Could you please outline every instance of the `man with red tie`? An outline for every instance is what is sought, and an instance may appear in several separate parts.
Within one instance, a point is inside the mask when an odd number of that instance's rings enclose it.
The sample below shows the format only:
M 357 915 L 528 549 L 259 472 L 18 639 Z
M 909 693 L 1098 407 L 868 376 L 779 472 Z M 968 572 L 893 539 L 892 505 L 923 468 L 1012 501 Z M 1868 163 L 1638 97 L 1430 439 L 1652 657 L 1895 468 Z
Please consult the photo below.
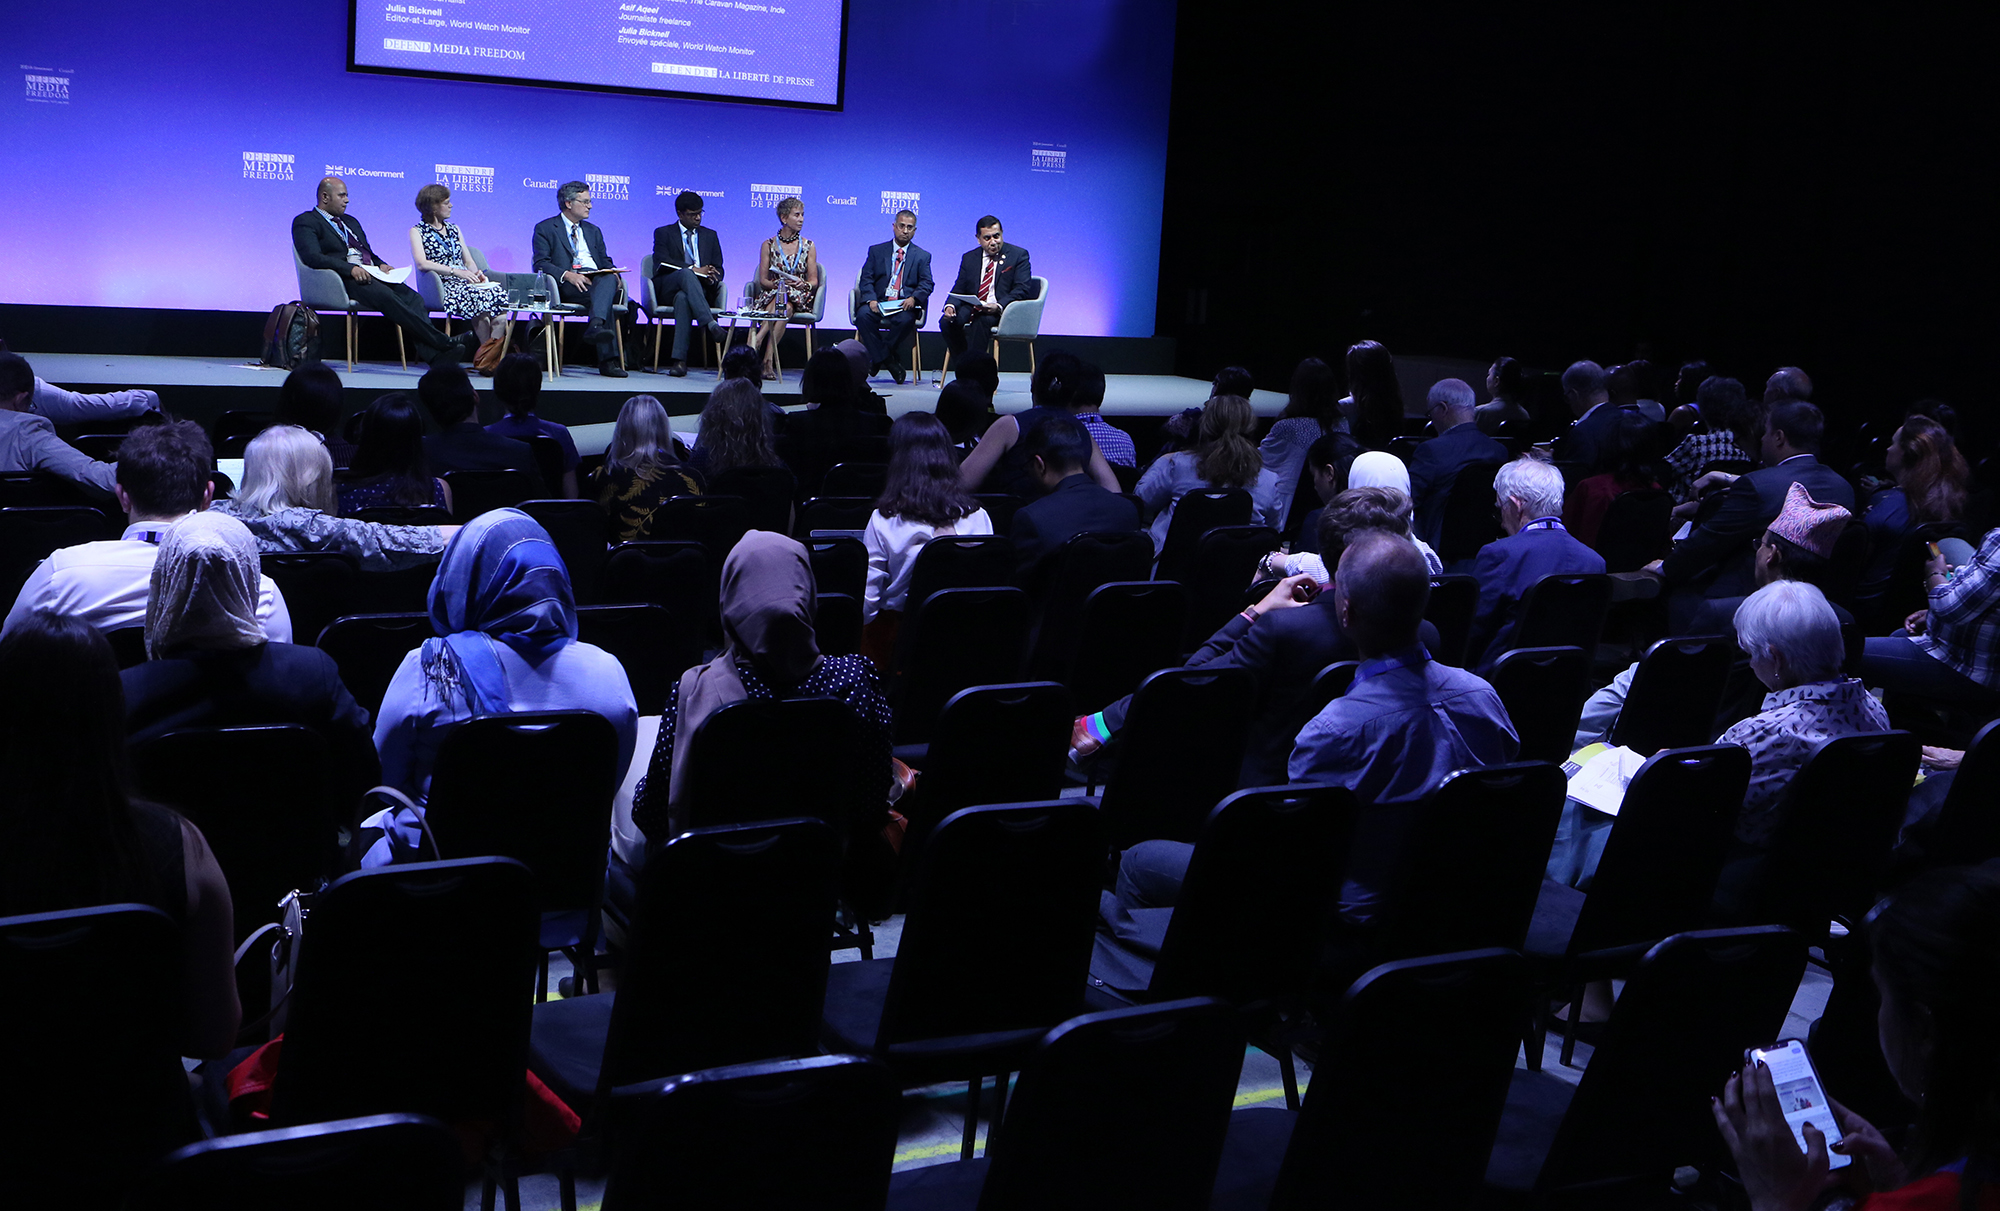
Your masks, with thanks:
M 895 215 L 892 241 L 871 246 L 859 280 L 856 310 L 857 335 L 867 352 L 871 375 L 887 366 L 896 384 L 906 382 L 902 351 L 915 340 L 933 285 L 930 253 L 912 243 L 917 220 L 914 212 L 906 209 Z
M 391 266 L 373 251 L 358 220 L 347 213 L 349 194 L 343 179 L 328 176 L 319 182 L 315 207 L 293 218 L 292 237 L 300 260 L 309 267 L 339 272 L 347 294 L 361 309 L 378 311 L 403 328 L 418 355 L 425 361 L 454 363 L 470 360 L 479 341 L 470 331 L 449 339 L 430 322 L 428 308 L 419 295 L 405 284 L 382 281 L 369 271 L 369 266 L 386 271 Z
M 952 294 L 977 297 L 977 305 L 955 299 L 942 308 L 940 325 L 951 353 L 962 357 L 969 347 L 978 352 L 987 352 L 992 332 L 1007 304 L 1033 297 L 1036 292 L 1027 250 L 1004 242 L 1001 220 L 989 214 L 979 219 L 975 227 L 980 247 L 965 253 Z

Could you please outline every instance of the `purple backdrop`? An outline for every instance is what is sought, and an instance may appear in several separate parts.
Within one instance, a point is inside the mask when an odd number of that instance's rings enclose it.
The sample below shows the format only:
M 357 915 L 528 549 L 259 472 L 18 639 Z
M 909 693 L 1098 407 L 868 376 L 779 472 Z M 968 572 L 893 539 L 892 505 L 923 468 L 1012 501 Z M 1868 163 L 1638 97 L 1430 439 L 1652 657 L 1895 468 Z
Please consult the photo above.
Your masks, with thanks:
M 681 188 L 707 195 L 706 223 L 721 234 L 732 294 L 740 290 L 760 241 L 777 229 L 771 206 L 788 191 L 799 195 L 839 310 L 867 245 L 887 239 L 892 212 L 907 205 L 921 216 L 917 242 L 933 252 L 943 292 L 981 214 L 994 212 L 1052 285 L 1044 332 L 1139 337 L 1153 333 L 1174 7 L 1158 0 L 850 0 L 844 112 L 348 73 L 345 0 L 297 0 L 280 6 L 101 0 L 93 5 L 44 4 L 11 14 L 0 35 L 17 72 L 0 162 L 16 201 L 0 211 L 0 302 L 260 311 L 297 294 L 288 246 L 290 217 L 310 206 L 320 176 L 343 175 L 373 244 L 394 263 L 406 265 L 417 188 L 441 178 L 454 190 L 455 220 L 498 270 L 527 270 L 532 224 L 556 212 L 554 184 L 590 178 L 610 253 L 635 269 Z

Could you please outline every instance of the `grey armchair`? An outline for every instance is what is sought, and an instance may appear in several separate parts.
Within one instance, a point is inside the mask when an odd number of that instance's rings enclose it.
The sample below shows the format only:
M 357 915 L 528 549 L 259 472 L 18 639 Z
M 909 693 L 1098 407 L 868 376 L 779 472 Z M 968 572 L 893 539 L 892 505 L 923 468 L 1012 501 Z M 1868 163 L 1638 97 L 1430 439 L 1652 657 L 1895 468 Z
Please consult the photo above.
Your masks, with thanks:
M 660 360 L 660 343 L 666 319 L 671 317 L 671 308 L 667 308 L 663 315 L 661 301 L 657 299 L 653 281 L 657 263 L 652 253 L 647 253 L 641 259 L 639 311 L 647 317 L 654 331 L 653 346 L 650 369 L 657 374 Z M 707 340 L 695 342 L 700 348 L 703 367 L 707 366 L 709 357 Z M 727 286 L 726 279 L 718 281 L 719 297 L 727 301 Z
M 992 332 L 992 353 L 997 367 L 1002 340 L 1026 342 L 1030 353 L 1030 373 L 1035 369 L 1035 341 L 1038 337 L 1040 324 L 1050 288 L 1049 279 L 1035 275 L 1032 279 L 1037 291 L 1035 297 L 1008 303 Z M 933 381 L 933 385 L 941 385 L 949 370 L 950 354 L 948 349 L 938 376 Z
M 622 318 L 631 311 L 632 306 L 624 274 L 617 276 L 617 292 L 611 310 L 612 326 L 616 340 L 617 355 L 621 366 L 624 361 L 623 330 Z M 559 281 L 551 275 L 539 274 L 551 301 L 560 301 Z M 560 322 L 562 317 L 553 315 L 548 319 L 557 325 L 558 353 L 559 361 L 564 355 L 566 325 Z M 580 313 L 570 313 L 577 317 L 588 318 Z
M 815 293 L 813 310 L 809 312 L 795 310 L 785 318 L 788 325 L 803 324 L 806 328 L 806 357 L 811 356 L 816 325 L 823 320 L 829 290 L 825 283 L 825 266 L 821 265 L 820 289 Z M 770 292 L 758 287 L 754 276 L 746 290 L 745 305 L 760 306 L 762 297 Z M 773 360 L 779 375 L 783 373 L 781 352 L 774 349 Z
M 340 273 L 334 270 L 308 267 L 300 257 L 296 247 L 292 245 L 300 301 L 320 313 L 340 312 L 345 317 L 346 357 L 349 372 L 354 372 L 358 345 L 355 318 L 360 311 L 359 306 L 348 296 Z M 407 353 L 403 330 L 397 325 L 396 330 L 402 368 L 408 370 Z
M 522 298 L 532 290 L 545 288 L 546 275 L 531 272 L 521 273 L 514 272 L 494 273 L 480 248 L 466 243 L 465 250 L 475 267 L 490 280 L 497 282 L 506 288 L 510 299 Z M 444 313 L 443 293 L 438 274 L 431 272 L 420 272 L 412 275 L 411 284 L 431 311 Z M 446 312 L 445 317 L 445 334 L 450 335 L 452 331 L 452 317 Z

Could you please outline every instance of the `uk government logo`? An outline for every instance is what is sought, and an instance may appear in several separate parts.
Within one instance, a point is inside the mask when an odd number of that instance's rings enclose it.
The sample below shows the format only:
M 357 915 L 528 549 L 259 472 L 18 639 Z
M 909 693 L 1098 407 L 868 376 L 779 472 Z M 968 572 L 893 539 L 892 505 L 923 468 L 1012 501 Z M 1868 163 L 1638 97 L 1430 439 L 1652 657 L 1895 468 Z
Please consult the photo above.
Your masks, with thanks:
M 1032 143 L 1030 169 L 1036 172 L 1066 173 L 1066 163 L 1067 151 L 1058 145 L 1039 143 Z
M 880 193 L 881 214 L 892 215 L 908 210 L 915 214 L 920 214 L 920 193 L 885 190 Z
M 490 193 L 494 192 L 495 172 L 494 168 L 451 164 L 435 164 L 434 169 L 436 182 L 444 185 L 454 193 Z
M 586 174 L 584 180 L 594 200 L 612 200 L 625 201 L 630 200 L 630 176 L 616 175 Z
M 32 102 L 67 105 L 70 101 L 70 76 L 49 74 L 31 71 L 24 73 L 25 89 L 25 100 Z
M 752 208 L 774 209 L 780 201 L 788 197 L 802 197 L 804 192 L 800 186 L 752 183 L 750 187 Z
M 375 169 L 329 163 L 325 165 L 323 175 L 335 177 L 402 179 L 407 175 L 404 171 Z
M 295 173 L 295 158 L 293 154 L 245 151 L 242 155 L 243 179 L 279 181 L 293 181 Z
M 655 197 L 676 197 L 683 192 L 691 192 L 704 199 L 721 199 L 725 197 L 725 190 L 714 190 L 696 189 L 673 185 L 655 185 Z

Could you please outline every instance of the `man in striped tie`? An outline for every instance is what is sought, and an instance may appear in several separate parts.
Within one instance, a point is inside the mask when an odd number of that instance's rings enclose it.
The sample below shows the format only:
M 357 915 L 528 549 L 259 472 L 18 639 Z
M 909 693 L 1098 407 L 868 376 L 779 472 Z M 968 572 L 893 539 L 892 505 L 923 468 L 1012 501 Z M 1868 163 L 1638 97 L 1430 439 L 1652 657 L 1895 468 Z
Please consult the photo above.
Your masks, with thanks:
M 951 354 L 962 357 L 969 348 L 979 353 L 989 352 L 992 331 L 1007 304 L 1033 297 L 1036 291 L 1027 250 L 1004 241 L 1001 221 L 990 214 L 979 219 L 975 227 L 980 246 L 966 253 L 951 293 L 956 297 L 942 308 L 940 326 Z
M 867 351 L 871 375 L 887 366 L 896 384 L 906 382 L 903 352 L 915 340 L 933 285 L 930 253 L 912 242 L 917 222 L 915 212 L 905 209 L 895 215 L 892 240 L 870 247 L 859 281 L 856 311 L 857 336 Z

